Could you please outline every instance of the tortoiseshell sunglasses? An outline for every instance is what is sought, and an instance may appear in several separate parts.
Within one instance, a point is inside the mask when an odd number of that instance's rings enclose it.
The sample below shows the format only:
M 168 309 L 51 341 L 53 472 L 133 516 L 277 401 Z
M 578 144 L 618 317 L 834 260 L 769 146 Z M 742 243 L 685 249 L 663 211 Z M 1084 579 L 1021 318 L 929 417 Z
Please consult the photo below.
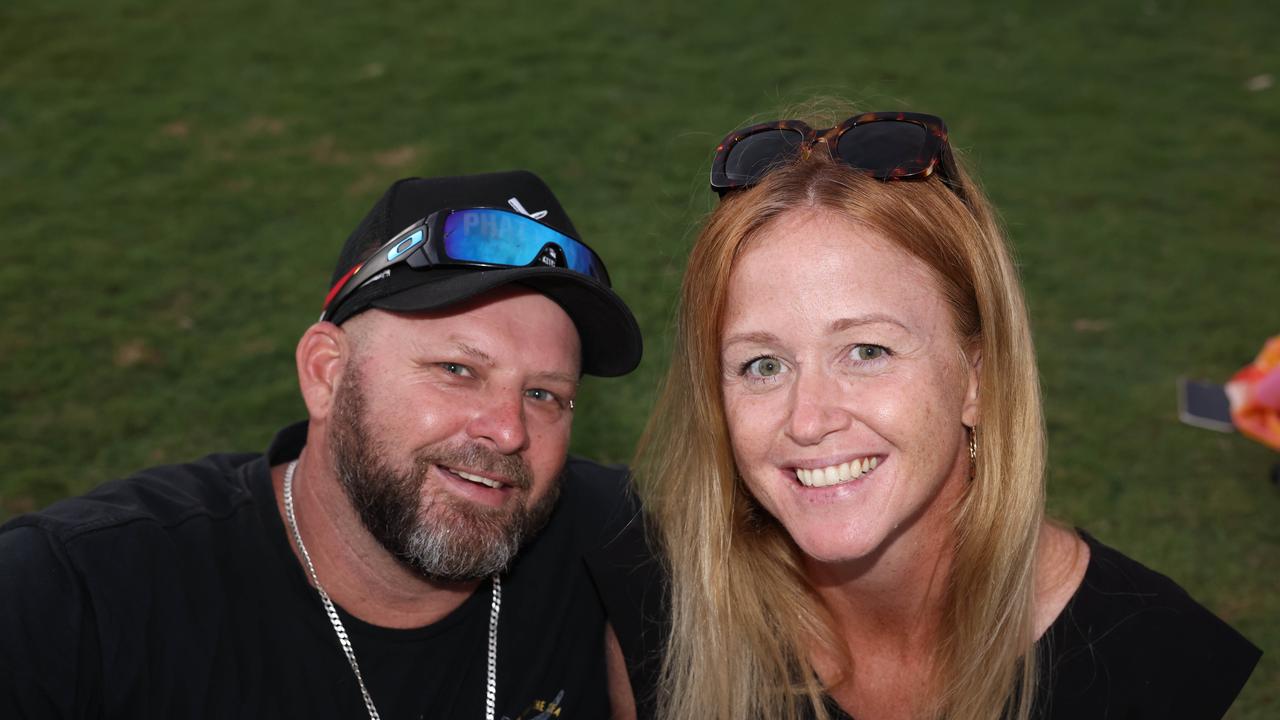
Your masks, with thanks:
M 711 186 L 722 198 L 728 191 L 751 187 L 775 167 L 794 158 L 797 153 L 808 152 L 821 142 L 833 158 L 882 181 L 926 179 L 936 171 L 944 183 L 964 199 L 958 184 L 954 162 L 948 142 L 945 123 L 937 116 L 907 112 L 872 112 L 851 117 L 835 127 L 816 130 L 799 120 L 781 120 L 762 123 L 731 132 L 717 147 L 711 170 Z

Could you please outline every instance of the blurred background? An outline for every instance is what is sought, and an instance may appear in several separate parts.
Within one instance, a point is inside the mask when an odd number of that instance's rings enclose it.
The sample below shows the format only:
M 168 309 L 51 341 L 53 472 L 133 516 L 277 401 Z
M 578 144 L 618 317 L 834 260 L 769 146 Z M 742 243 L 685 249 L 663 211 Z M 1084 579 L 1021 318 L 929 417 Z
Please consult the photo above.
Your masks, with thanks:
M 823 6 L 766 3 L 470 2 L 183 2 L 6 0 L 0 14 L 0 521 L 147 465 L 186 460 L 214 451 L 263 450 L 277 428 L 303 416 L 291 359 L 296 338 L 318 314 L 338 248 L 367 208 L 396 178 L 529 168 L 548 180 L 587 241 L 603 255 L 647 335 L 642 369 L 623 380 L 588 379 L 577 416 L 574 451 L 603 461 L 627 462 L 666 362 L 674 301 L 689 245 L 715 198 L 705 185 L 713 146 L 729 130 L 816 97 L 838 97 L 867 110 L 905 109 L 939 114 L 1002 212 L 1021 265 L 1036 334 L 1049 426 L 1051 511 L 1173 578 L 1268 652 L 1232 713 L 1235 718 L 1275 718 L 1280 710 L 1280 493 L 1266 476 L 1279 457 L 1254 442 L 1179 424 L 1173 387 L 1179 375 L 1223 381 L 1280 329 L 1280 13 L 1268 2 L 1093 1 L 1062 7 L 1036 3 L 873 2 Z

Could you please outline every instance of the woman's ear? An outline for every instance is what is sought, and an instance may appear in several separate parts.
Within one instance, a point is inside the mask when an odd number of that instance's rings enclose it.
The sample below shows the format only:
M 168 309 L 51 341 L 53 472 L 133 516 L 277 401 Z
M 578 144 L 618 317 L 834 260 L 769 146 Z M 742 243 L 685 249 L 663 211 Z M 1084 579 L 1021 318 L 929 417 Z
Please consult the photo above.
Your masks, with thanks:
M 968 387 L 962 411 L 962 421 L 964 425 L 970 428 L 976 427 L 979 421 L 980 407 L 981 350 L 978 344 L 974 343 L 973 347 L 964 354 L 967 364 Z
M 295 354 L 295 359 L 300 389 L 310 417 L 313 421 L 327 418 L 331 411 L 339 380 L 345 363 L 349 361 L 351 349 L 349 339 L 343 329 L 329 322 L 318 322 L 309 327 L 298 343 Z

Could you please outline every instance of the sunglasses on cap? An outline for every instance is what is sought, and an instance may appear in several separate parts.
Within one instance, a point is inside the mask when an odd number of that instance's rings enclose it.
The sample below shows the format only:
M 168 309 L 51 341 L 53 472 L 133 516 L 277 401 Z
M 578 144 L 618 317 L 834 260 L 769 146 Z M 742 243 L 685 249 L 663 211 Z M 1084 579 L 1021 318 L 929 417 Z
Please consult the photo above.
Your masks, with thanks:
M 732 132 L 717 147 L 711 170 L 711 186 L 722 198 L 727 192 L 749 187 L 759 182 L 769 171 L 822 144 L 832 158 L 881 181 L 925 179 L 936 172 L 947 186 L 964 198 L 956 182 L 957 176 L 944 122 L 936 116 L 909 112 L 874 112 L 854 116 L 831 128 L 816 130 L 799 120 L 781 120 L 762 123 Z
M 523 214 L 496 208 L 469 208 L 438 211 L 412 224 L 375 251 L 369 258 L 353 267 L 332 287 L 326 297 L 320 320 L 331 319 L 342 303 L 359 289 L 382 277 L 392 267 L 403 263 L 416 270 L 438 267 L 498 268 L 543 266 L 567 269 L 590 277 L 609 287 L 611 282 L 603 263 L 593 250 L 581 242 Z

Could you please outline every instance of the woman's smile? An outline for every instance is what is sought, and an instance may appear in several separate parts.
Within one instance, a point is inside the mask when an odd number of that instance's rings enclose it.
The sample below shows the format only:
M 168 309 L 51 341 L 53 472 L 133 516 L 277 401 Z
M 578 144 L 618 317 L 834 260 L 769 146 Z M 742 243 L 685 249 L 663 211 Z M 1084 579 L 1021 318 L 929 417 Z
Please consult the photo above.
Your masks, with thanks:
M 872 455 L 822 467 L 796 467 L 794 471 L 798 482 L 804 486 L 811 488 L 821 488 L 846 483 L 866 476 L 879 465 L 879 457 Z
M 801 209 L 785 214 L 761 232 L 734 261 L 722 334 L 722 390 L 735 461 L 749 490 L 758 502 L 786 528 L 801 550 L 820 563 L 853 560 L 878 551 L 921 518 L 931 523 L 945 522 L 945 512 L 929 513 L 939 498 L 961 495 L 968 467 L 966 426 L 975 423 L 977 374 L 953 327 L 951 311 L 928 268 L 875 233 L 822 211 Z

